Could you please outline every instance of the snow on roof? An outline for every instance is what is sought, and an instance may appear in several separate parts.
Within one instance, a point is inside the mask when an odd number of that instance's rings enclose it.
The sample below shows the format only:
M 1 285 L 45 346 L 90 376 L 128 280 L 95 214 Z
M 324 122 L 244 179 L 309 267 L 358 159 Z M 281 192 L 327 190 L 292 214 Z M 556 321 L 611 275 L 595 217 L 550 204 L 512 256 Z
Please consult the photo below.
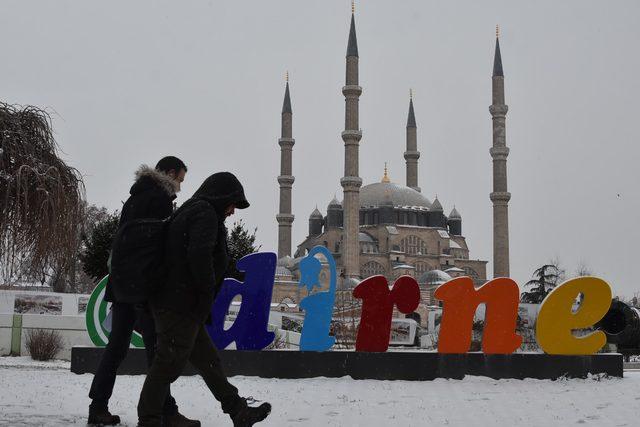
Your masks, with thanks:
M 411 188 L 390 182 L 378 182 L 363 186 L 360 190 L 360 207 L 380 206 L 390 202 L 394 206 L 411 206 L 429 208 L 432 204 L 423 194 Z
M 455 240 L 451 239 L 450 240 L 449 244 L 450 248 L 458 249 L 462 249 L 462 248 Z
M 398 231 L 396 227 L 394 226 L 386 226 L 386 228 L 389 234 L 396 235 L 398 234 Z
M 393 270 L 400 269 L 415 269 L 415 267 L 407 264 L 400 264 L 393 267 Z
M 282 302 L 280 303 L 272 303 L 269 305 L 273 308 L 282 307 L 280 306 L 285 306 L 288 308 L 295 308 L 299 305 L 291 303 Z
M 440 236 L 440 237 L 444 238 L 449 239 L 450 237 L 447 231 L 443 230 L 437 230 Z

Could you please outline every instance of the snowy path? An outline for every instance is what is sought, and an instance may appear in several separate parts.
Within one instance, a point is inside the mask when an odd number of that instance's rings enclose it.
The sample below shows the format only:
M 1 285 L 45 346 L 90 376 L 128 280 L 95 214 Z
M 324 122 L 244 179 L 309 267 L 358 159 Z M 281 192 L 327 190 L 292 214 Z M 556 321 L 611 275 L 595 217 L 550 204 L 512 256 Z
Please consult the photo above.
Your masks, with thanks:
M 355 381 L 348 378 L 337 379 L 283 380 L 237 377 L 231 379 L 243 395 L 269 400 L 275 409 L 263 426 L 393 426 L 560 426 L 581 425 L 604 426 L 636 426 L 640 415 L 640 371 L 625 372 L 625 379 L 548 380 L 494 380 L 478 377 L 469 377 L 464 380 L 439 380 L 428 382 Z M 36 364 L 23 358 L 0 358 L 0 426 L 85 426 L 88 401 L 87 394 L 93 375 L 76 375 L 67 371 L 68 363 Z M 203 420 L 203 426 L 231 426 L 198 377 L 186 377 L 178 380 L 172 389 L 183 414 Z M 144 376 L 119 376 L 111 404 L 112 412 L 120 414 L 126 426 L 136 426 L 135 407 Z

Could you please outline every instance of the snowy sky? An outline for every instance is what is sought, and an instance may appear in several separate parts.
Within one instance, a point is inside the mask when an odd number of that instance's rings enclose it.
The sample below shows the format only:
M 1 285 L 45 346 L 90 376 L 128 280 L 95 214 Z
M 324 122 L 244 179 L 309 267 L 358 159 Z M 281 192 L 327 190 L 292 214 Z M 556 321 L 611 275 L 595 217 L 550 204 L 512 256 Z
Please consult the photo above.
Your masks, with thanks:
M 640 231 L 634 222 L 640 210 L 639 166 L 640 58 L 638 52 L 640 3 L 636 1 L 450 1 L 358 1 L 356 14 L 360 61 L 362 139 L 359 165 L 365 184 L 380 180 L 386 160 L 392 181 L 404 183 L 405 129 L 409 88 L 413 88 L 421 158 L 419 184 L 428 199 L 438 195 L 448 214 L 455 203 L 461 215 L 473 258 L 492 259 L 491 159 L 489 153 L 492 132 L 489 112 L 495 24 L 501 25 L 501 45 L 506 81 L 509 190 L 512 194 L 510 213 L 511 276 L 522 285 L 536 267 L 557 256 L 570 274 L 582 263 L 611 284 L 616 294 L 631 296 L 640 289 L 634 277 Z M 139 163 L 155 163 L 162 155 L 177 154 L 191 168 L 178 201 L 182 203 L 209 174 L 221 170 L 233 171 L 243 180 L 252 207 L 238 216 L 257 229 L 264 250 L 276 250 L 280 115 L 286 70 L 290 71 L 294 126 L 294 246 L 307 235 L 307 219 L 317 203 L 322 212 L 336 191 L 340 199 L 344 148 L 340 135 L 344 125 L 344 67 L 350 11 L 350 0 L 188 1 L 4 1 L 0 18 L 0 97 L 4 102 L 44 106 L 52 113 L 57 139 L 67 160 L 84 174 L 89 202 L 119 210 Z

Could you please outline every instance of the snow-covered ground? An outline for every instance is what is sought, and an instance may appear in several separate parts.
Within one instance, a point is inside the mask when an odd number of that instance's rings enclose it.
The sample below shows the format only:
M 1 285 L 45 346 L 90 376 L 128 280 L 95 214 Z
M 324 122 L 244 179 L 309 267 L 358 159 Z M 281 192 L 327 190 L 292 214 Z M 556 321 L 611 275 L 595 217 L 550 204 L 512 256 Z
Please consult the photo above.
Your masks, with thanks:
M 427 382 L 385 381 L 319 378 L 307 380 L 284 380 L 234 376 L 231 381 L 239 388 L 242 395 L 270 401 L 274 407 L 271 416 L 260 425 L 269 426 L 496 426 L 562 426 L 577 425 L 610 426 L 636 426 L 640 415 L 640 371 L 625 372 L 625 379 L 595 377 L 583 380 L 495 380 L 479 377 L 468 377 L 463 380 L 439 380 Z M 0 426 L 85 426 L 88 402 L 87 394 L 93 375 L 78 375 L 70 373 L 68 362 L 38 363 L 26 358 L 1 357 L 0 362 Z M 204 426 L 232 426 L 210 395 L 199 377 L 182 377 L 171 387 L 183 414 L 202 420 Z M 111 404 L 112 412 L 119 414 L 126 426 L 135 426 L 137 418 L 135 408 L 144 376 L 118 376 Z

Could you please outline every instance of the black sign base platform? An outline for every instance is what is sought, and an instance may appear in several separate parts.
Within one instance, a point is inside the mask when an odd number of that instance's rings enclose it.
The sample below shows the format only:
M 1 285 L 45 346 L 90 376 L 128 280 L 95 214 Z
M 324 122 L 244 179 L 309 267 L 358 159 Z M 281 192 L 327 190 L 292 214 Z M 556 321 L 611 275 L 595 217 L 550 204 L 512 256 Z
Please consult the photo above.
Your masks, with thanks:
M 605 374 L 618 377 L 623 377 L 623 358 L 621 354 L 600 354 L 580 356 L 553 356 L 535 353 L 516 353 L 509 355 L 488 355 L 481 353 L 451 354 L 440 354 L 436 352 L 406 351 L 391 351 L 384 353 L 371 353 L 347 351 L 307 352 L 281 350 L 277 351 L 250 351 L 222 350 L 220 356 L 226 373 L 230 376 L 237 375 L 293 379 L 319 377 L 338 377 L 349 376 L 356 379 L 399 380 L 432 380 L 436 378 L 462 379 L 466 375 L 485 376 L 497 379 L 520 378 L 555 379 L 562 377 L 583 378 L 591 374 Z M 72 347 L 71 371 L 78 374 L 94 373 L 104 349 L 93 347 Z M 118 372 L 119 374 L 134 375 L 146 373 L 146 357 L 143 349 L 130 349 Z M 197 374 L 192 366 L 187 366 L 184 375 Z

